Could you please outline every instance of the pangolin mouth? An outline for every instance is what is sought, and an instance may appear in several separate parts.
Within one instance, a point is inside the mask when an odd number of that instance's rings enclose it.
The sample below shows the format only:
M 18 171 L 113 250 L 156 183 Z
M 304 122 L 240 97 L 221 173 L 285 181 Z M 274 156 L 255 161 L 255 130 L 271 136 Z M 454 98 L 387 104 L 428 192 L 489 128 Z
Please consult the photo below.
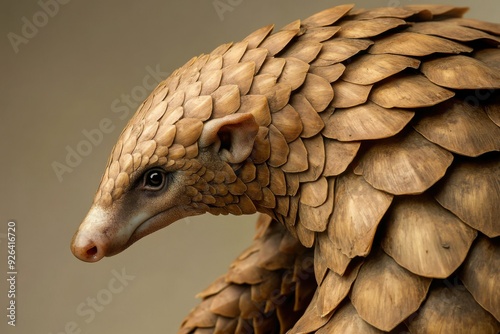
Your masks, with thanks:
M 132 233 L 122 249 L 117 252 L 118 253 L 122 251 L 127 248 L 134 243 L 144 237 L 175 222 L 175 220 L 171 219 L 167 219 L 172 215 L 169 215 L 171 209 L 167 209 L 148 218 L 138 225 L 136 229 Z M 105 256 L 111 256 L 117 254 L 113 253 Z
M 115 249 L 109 249 L 105 256 L 112 256 L 117 254 L 129 247 L 134 243 L 146 236 L 167 226 L 183 218 L 186 218 L 186 212 L 190 212 L 187 210 L 180 210 L 177 206 L 158 213 L 146 219 L 141 223 L 137 227 L 132 233 L 126 243 L 122 246 Z M 198 215 L 203 213 L 203 211 L 198 212 L 193 210 L 188 216 Z

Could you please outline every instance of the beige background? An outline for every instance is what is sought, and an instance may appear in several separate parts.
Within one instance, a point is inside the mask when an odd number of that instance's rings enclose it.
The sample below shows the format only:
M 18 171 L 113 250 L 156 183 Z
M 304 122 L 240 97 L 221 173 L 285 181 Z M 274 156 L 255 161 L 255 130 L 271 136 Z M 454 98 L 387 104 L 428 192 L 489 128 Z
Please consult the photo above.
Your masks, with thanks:
M 133 112 L 121 100 L 125 94 L 139 94 L 149 68 L 158 67 L 167 74 L 195 55 L 210 51 L 221 43 L 239 40 L 260 26 L 274 22 L 278 28 L 291 21 L 341 2 L 336 1 L 260 0 L 161 1 L 155 0 L 70 1 L 60 6 L 58 12 L 44 24 L 40 5 L 35 1 L 2 0 L 0 12 L 1 51 L 0 112 L 0 278 L 0 333 L 174 333 L 185 315 L 197 302 L 194 295 L 226 270 L 227 266 L 252 237 L 254 217 L 234 218 L 206 216 L 181 221 L 142 240 L 120 255 L 92 264 L 80 263 L 69 251 L 70 239 L 89 206 L 113 144 L 125 123 L 111 107 L 112 102 Z M 11 218 L 17 222 L 17 327 L 6 326 L 6 225 Z M 71 172 L 64 173 L 60 182 L 51 166 L 54 161 L 65 163 L 67 145 L 75 149 L 86 138 L 81 131 L 96 129 L 103 118 L 109 118 L 115 130 L 103 135 L 103 141 L 92 146 L 91 151 Z M 468 16 L 498 22 L 499 0 L 471 1 L 453 1 L 457 5 L 473 4 Z M 32 22 L 34 15 L 42 27 L 15 52 L 7 36 L 10 31 L 21 36 L 24 17 Z M 366 7 L 420 3 L 408 0 L 358 1 Z M 135 277 L 124 286 L 113 279 L 113 270 Z M 96 312 L 86 305 L 94 297 L 106 304 Z M 227 4 L 226 11 L 217 13 L 216 3 Z

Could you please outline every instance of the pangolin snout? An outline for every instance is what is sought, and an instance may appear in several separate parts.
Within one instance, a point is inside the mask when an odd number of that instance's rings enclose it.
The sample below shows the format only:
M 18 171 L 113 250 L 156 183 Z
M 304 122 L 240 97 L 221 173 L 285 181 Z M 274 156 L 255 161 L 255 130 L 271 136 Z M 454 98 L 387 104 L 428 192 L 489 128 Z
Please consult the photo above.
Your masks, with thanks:
M 114 231 L 113 227 L 114 225 L 109 213 L 98 206 L 93 206 L 89 211 L 77 231 L 74 235 L 71 244 L 71 252 L 79 259 L 86 262 L 96 262 L 100 260 L 109 253 L 112 239 L 119 239 L 117 238 L 110 238 L 110 235 L 117 234 L 112 232 Z
M 138 210 L 130 214 L 120 206 L 103 208 L 98 205 L 93 205 L 80 225 L 71 242 L 71 250 L 76 257 L 81 260 L 87 262 L 96 262 L 107 256 L 118 254 L 140 238 L 168 224 L 172 221 L 160 214 L 153 215 L 145 211 Z
M 86 262 L 96 262 L 103 258 L 106 253 L 105 249 L 106 249 L 105 245 L 97 240 L 79 231 L 74 235 L 71 245 L 71 250 L 74 255 L 79 259 Z

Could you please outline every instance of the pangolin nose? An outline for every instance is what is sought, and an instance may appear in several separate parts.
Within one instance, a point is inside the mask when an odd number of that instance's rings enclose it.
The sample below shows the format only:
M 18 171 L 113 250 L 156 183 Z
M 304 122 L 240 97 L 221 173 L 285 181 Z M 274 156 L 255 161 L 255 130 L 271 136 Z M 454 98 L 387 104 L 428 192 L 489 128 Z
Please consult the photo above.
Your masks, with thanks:
M 84 235 L 77 232 L 73 238 L 71 245 L 71 249 L 73 254 L 79 259 L 86 262 L 97 262 L 105 256 L 105 247 L 96 240 L 94 240 L 90 237 Z

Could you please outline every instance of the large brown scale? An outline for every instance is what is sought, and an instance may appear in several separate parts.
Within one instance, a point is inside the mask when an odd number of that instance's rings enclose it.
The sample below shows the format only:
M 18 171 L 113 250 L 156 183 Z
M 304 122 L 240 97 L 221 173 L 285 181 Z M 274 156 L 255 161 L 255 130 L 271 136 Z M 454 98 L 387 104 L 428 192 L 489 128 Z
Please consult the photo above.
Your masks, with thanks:
M 347 5 L 330 8 L 308 18 L 293 22 L 272 34 L 273 25 L 259 29 L 240 42 L 221 45 L 210 54 L 194 58 L 159 85 L 141 107 L 122 134 L 114 150 L 94 203 L 105 208 L 128 192 L 134 173 L 148 166 L 162 166 L 169 172 L 181 171 L 192 178 L 189 184 L 178 185 L 190 199 L 187 205 L 199 211 L 217 214 L 249 214 L 262 211 L 254 243 L 235 260 L 227 273 L 199 295 L 204 299 L 183 322 L 180 333 L 498 333 L 500 329 L 500 138 L 500 25 L 462 18 L 466 9 L 447 6 L 411 6 L 362 10 Z M 92 253 L 76 235 L 73 250 L 81 258 Z M 214 159 L 207 147 L 218 146 L 221 158 Z M 226 148 L 226 141 L 235 141 L 236 145 Z

